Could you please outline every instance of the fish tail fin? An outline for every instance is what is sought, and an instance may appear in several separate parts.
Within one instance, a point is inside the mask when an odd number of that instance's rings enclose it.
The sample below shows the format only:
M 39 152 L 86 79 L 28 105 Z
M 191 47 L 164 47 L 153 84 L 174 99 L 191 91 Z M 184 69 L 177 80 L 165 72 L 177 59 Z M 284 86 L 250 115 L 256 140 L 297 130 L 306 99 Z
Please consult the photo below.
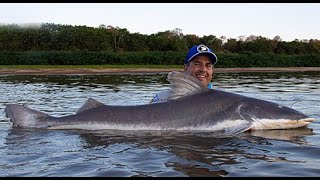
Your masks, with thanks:
M 14 104 L 8 104 L 5 109 L 6 118 L 7 116 L 13 124 L 14 127 L 39 127 L 42 123 L 40 122 L 49 119 L 50 117 L 49 115 L 39 111 L 35 110 L 32 109 L 22 105 Z

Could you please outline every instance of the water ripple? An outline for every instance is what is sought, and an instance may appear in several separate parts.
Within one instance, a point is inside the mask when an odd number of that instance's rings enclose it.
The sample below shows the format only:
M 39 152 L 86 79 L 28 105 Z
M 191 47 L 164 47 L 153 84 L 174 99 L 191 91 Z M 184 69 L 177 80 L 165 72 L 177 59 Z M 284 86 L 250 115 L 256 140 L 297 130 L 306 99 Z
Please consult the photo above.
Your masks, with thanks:
M 71 130 L 40 130 L 12 128 L 3 111 L 6 105 L 10 103 L 23 104 L 50 114 L 54 116 L 61 116 L 73 114 L 90 97 L 110 105 L 135 105 L 148 103 L 154 94 L 169 87 L 165 74 L 127 74 L 125 75 L 41 75 L 19 76 L 21 75 L 0 76 L 0 151 L 1 155 L 0 168 L 0 176 L 56 176 L 60 177 L 101 176 L 150 177 L 165 176 L 208 176 L 212 177 L 231 176 L 319 176 L 320 172 L 318 169 L 320 145 L 319 138 L 320 123 L 317 121 L 304 128 L 289 130 L 255 131 L 241 134 L 237 137 L 227 137 L 222 134 L 212 132 L 138 131 L 105 130 L 97 131 Z M 320 120 L 320 72 L 290 73 L 266 73 L 219 73 L 214 76 L 213 84 L 217 88 L 251 97 L 268 100 L 294 108 Z

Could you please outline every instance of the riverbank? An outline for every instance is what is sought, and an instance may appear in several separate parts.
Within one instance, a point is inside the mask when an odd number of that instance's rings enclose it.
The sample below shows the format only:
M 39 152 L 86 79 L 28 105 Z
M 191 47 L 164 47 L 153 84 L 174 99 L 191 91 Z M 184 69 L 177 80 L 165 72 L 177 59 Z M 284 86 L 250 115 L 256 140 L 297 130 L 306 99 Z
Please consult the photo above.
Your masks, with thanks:
M 24 69 L 4 68 L 0 68 L 0 75 L 57 75 L 80 74 L 115 74 L 138 73 L 165 73 L 173 71 L 183 71 L 183 69 L 171 68 L 91 68 L 81 68 L 59 69 L 56 68 L 52 69 L 48 68 L 30 69 Z M 214 71 L 215 73 L 238 72 L 295 72 L 316 71 L 320 71 L 320 67 L 273 67 L 271 68 L 215 68 Z

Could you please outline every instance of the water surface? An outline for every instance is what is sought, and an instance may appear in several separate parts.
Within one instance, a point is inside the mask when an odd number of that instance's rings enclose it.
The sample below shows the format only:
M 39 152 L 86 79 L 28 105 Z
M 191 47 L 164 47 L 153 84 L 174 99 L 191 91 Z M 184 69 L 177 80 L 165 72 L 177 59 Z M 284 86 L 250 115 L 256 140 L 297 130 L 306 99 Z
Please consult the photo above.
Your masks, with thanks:
M 216 87 L 227 91 L 274 102 L 292 107 L 318 120 L 304 128 L 285 130 L 255 131 L 241 134 L 236 137 L 228 137 L 214 132 L 138 131 L 104 130 L 96 131 L 74 130 L 48 130 L 12 128 L 3 111 L 6 104 L 13 103 L 23 104 L 55 116 L 61 116 L 73 114 L 84 103 L 89 96 L 103 103 L 113 105 L 135 105 L 148 103 L 155 93 L 169 88 L 165 73 L 97 75 L 16 75 L 0 76 L 0 176 L 123 176 L 167 176 L 171 177 L 180 176 L 320 176 L 320 140 L 319 136 L 320 104 L 320 72 L 297 72 L 291 73 L 271 72 L 255 73 L 217 73 L 212 81 Z

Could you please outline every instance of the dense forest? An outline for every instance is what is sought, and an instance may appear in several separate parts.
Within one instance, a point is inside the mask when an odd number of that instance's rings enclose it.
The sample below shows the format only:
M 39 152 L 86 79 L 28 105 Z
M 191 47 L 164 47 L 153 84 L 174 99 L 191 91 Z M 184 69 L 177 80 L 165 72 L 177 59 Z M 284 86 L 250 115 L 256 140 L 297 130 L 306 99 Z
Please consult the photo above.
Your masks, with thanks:
M 159 64 L 163 65 L 172 64 L 182 64 L 184 58 L 189 48 L 197 44 L 204 44 L 213 49 L 217 55 L 219 60 L 217 66 L 224 67 L 254 67 L 297 66 L 320 66 L 320 40 L 315 39 L 305 40 L 301 40 L 297 39 L 290 42 L 282 41 L 279 35 L 271 39 L 260 36 L 239 37 L 238 39 L 222 37 L 217 37 L 213 35 L 199 37 L 193 34 L 183 34 L 181 29 L 177 28 L 173 30 L 169 30 L 149 35 L 137 33 L 131 33 L 125 28 L 106 26 L 102 24 L 98 27 L 76 26 L 47 23 L 43 23 L 38 27 L 22 27 L 16 24 L 0 25 L 0 65 L 33 64 L 57 65 L 98 64 Z

